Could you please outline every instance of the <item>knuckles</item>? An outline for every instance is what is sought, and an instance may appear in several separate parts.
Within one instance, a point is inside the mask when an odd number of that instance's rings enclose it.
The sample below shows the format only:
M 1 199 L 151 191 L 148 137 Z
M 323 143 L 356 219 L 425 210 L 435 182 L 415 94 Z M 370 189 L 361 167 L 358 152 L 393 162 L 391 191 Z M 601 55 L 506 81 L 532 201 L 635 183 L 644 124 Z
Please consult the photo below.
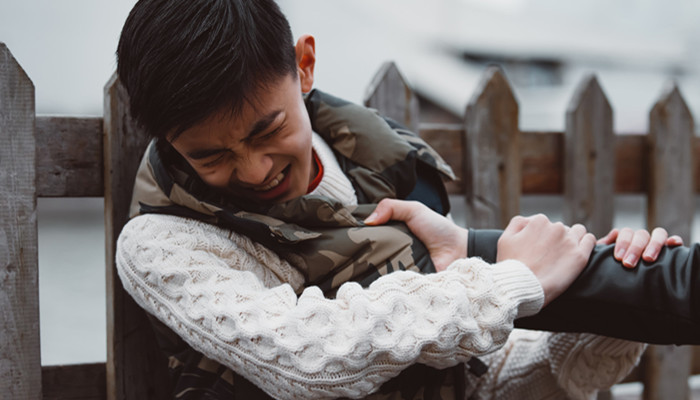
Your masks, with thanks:
M 550 222 L 549 218 L 545 215 L 541 213 L 539 213 L 530 217 L 533 223 L 541 224 L 545 224 L 550 223 Z

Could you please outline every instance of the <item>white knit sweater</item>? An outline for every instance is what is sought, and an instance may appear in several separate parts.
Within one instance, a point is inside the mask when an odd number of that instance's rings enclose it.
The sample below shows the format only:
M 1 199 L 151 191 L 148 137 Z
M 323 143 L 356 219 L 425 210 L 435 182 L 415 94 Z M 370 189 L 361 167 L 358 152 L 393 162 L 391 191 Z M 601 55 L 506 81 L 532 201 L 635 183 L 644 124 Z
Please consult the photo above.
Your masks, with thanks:
M 326 299 L 317 287 L 306 288 L 299 297 L 294 293 L 305 284 L 300 273 L 270 250 L 244 236 L 198 221 L 173 216 L 152 214 L 136 217 L 125 226 L 118 240 L 117 267 L 125 288 L 139 305 L 165 323 L 196 350 L 236 371 L 277 399 L 366 397 L 411 364 L 420 363 L 443 369 L 479 354 L 490 366 L 487 374 L 478 379 L 468 373 L 470 395 L 480 399 L 591 399 L 598 389 L 609 387 L 627 374 L 637 361 L 644 345 L 590 335 L 513 331 L 513 319 L 538 312 L 543 302 L 543 292 L 535 276 L 521 262 L 510 260 L 492 266 L 476 258 L 458 260 L 443 272 L 427 275 L 410 272 L 395 272 L 379 278 L 367 290 L 354 283 L 344 283 L 333 300 Z M 318 190 L 329 190 L 328 182 L 348 188 L 334 159 L 328 162 L 328 149 L 314 142 L 314 147 L 324 165 L 324 176 Z M 340 196 L 350 203 L 355 196 Z

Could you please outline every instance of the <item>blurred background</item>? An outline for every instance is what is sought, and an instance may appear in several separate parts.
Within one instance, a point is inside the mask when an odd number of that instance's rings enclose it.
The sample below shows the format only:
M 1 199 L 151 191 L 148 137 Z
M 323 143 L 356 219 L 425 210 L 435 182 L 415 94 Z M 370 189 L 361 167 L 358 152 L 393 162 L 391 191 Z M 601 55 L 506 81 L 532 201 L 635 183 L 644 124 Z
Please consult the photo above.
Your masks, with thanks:
M 459 121 L 485 67 L 494 62 L 503 66 L 520 104 L 520 122 L 522 130 L 563 130 L 566 108 L 575 88 L 586 74 L 595 73 L 613 108 L 616 133 L 641 133 L 647 130 L 648 112 L 668 82 L 676 81 L 695 118 L 700 114 L 700 2 L 685 0 L 455 0 L 364 0 L 342 1 L 316 0 L 278 1 L 289 19 L 295 38 L 308 32 L 316 37 L 316 87 L 355 102 L 361 102 L 367 86 L 384 61 L 394 60 L 419 96 L 422 108 L 435 111 L 425 118 Z M 35 84 L 37 114 L 102 116 L 103 87 L 116 67 L 114 52 L 122 25 L 135 1 L 55 0 L 1 1 L 0 6 L 0 41 L 5 43 Z M 43 365 L 105 361 L 104 245 L 102 199 L 39 199 L 39 243 L 42 355 Z M 617 197 L 615 226 L 644 227 L 645 200 L 635 196 Z M 561 200 L 556 197 L 539 196 L 522 201 L 522 213 L 546 212 L 552 219 L 561 219 Z M 453 198 L 456 220 L 464 222 L 459 198 Z M 700 238 L 696 222 L 692 238 Z

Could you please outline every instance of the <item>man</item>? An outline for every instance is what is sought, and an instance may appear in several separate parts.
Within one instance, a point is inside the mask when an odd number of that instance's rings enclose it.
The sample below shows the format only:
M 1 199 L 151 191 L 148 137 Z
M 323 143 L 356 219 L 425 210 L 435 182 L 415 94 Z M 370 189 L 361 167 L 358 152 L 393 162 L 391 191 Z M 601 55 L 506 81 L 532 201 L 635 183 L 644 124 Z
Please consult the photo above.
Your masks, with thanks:
M 177 383 L 173 393 L 182 398 L 251 398 L 422 397 L 500 395 L 482 385 L 499 384 L 521 398 L 549 396 L 587 397 L 619 380 L 634 365 L 644 345 L 589 335 L 534 333 L 535 337 L 510 335 L 514 319 L 533 315 L 564 290 L 581 271 L 595 241 L 580 225 L 568 228 L 541 220 L 527 230 L 548 239 L 536 247 L 521 244 L 512 259 L 490 265 L 480 259 L 461 259 L 439 274 L 426 248 L 401 224 L 373 227 L 362 223 L 382 198 L 414 199 L 447 213 L 448 205 L 440 177 L 452 174 L 427 145 L 403 129 L 365 109 L 312 89 L 316 56 L 313 36 L 303 36 L 293 45 L 288 24 L 273 1 L 143 0 L 136 4 L 124 27 L 118 50 L 118 75 L 129 93 L 133 117 L 155 138 L 145 155 L 135 183 L 132 221 L 126 225 L 118 241 L 117 266 L 126 289 L 153 317 Z M 613 356 L 616 367 L 602 371 L 588 367 L 595 379 L 571 380 L 561 371 L 587 367 L 580 360 L 609 360 Z M 475 356 L 493 353 L 513 361 L 487 372 Z M 516 370 L 530 370 L 527 380 L 511 380 Z M 530 358 L 514 357 L 525 349 Z

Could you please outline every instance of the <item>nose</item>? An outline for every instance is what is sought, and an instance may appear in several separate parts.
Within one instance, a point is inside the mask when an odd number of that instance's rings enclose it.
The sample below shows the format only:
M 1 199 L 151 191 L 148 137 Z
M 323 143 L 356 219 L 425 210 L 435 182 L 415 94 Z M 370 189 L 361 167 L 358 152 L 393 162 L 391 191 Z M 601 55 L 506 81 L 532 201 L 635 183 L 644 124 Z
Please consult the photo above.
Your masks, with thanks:
M 266 154 L 262 152 L 250 151 L 247 155 L 238 162 L 235 168 L 235 176 L 238 182 L 247 185 L 261 185 L 268 179 L 270 174 L 272 173 L 273 163 L 272 159 Z

